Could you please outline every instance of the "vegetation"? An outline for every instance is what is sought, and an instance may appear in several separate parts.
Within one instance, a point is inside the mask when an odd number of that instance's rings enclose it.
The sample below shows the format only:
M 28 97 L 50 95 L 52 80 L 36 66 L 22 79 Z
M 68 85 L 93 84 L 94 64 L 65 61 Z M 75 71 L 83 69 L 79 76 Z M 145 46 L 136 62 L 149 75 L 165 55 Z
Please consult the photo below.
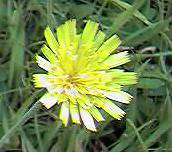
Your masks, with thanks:
M 154 151 L 158 152 L 165 151 L 169 152 L 172 151 L 172 119 L 171 115 L 172 107 L 172 0 L 72 0 L 0 0 L 0 139 L 0 151 L 49 152 L 97 152 L 101 151 L 106 152 L 143 152 Z M 132 61 L 121 67 L 128 71 L 135 71 L 139 76 L 139 80 L 137 84 L 131 87 L 123 88 L 135 96 L 129 105 L 120 105 L 127 115 L 121 121 L 115 120 L 111 117 L 107 115 L 106 121 L 101 123 L 97 127 L 98 132 L 92 132 L 85 129 L 84 126 L 74 125 L 64 126 L 59 119 L 57 112 L 59 108 L 57 105 L 48 110 L 40 104 L 36 102 L 46 91 L 42 89 L 35 89 L 33 86 L 32 74 L 42 72 L 35 62 L 34 56 L 37 51 L 41 54 L 40 48 L 46 42 L 43 33 L 46 26 L 54 27 L 63 23 L 67 20 L 73 18 L 77 20 L 77 27 L 81 32 L 85 24 L 84 21 L 89 19 L 98 22 L 102 31 L 107 34 L 107 38 L 115 33 L 119 36 L 122 41 L 120 49 L 129 51 Z

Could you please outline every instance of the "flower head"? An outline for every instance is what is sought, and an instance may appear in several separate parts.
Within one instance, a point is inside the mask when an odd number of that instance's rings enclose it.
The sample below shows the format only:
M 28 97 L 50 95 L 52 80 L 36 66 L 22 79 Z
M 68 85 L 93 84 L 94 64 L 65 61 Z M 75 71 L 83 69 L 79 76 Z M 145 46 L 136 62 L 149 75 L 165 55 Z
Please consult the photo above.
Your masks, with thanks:
M 105 35 L 102 31 L 98 30 L 98 23 L 88 20 L 82 33 L 78 34 L 76 31 L 76 20 L 69 20 L 62 25 L 56 28 L 56 37 L 52 32 L 48 26 L 44 32 L 48 46 L 44 44 L 42 47 L 42 52 L 46 59 L 45 59 L 40 56 L 36 56 L 38 65 L 48 73 L 44 74 L 34 74 L 33 77 L 35 87 L 47 89 L 47 93 L 40 98 L 40 102 L 48 109 L 57 104 L 61 105 L 60 114 L 60 118 L 65 126 L 67 125 L 70 116 L 73 123 L 80 124 L 82 121 L 86 128 L 93 131 L 97 131 L 93 120 L 100 122 L 105 120 L 100 112 L 101 108 L 117 120 L 124 116 L 125 112 L 118 107 L 112 100 L 127 104 L 132 99 L 131 95 L 123 91 L 122 88 L 125 85 L 136 84 L 136 74 L 132 72 L 125 72 L 122 70 L 115 68 L 130 61 L 128 53 L 124 52 L 117 53 L 116 49 L 121 43 L 117 35 L 114 35 L 105 41 Z

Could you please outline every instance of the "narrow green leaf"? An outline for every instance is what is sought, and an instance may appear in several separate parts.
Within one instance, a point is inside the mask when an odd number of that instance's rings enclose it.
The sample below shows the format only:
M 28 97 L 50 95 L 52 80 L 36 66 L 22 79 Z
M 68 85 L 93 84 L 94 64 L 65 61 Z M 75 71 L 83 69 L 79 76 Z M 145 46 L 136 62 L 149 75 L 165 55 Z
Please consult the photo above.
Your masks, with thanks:
M 22 10 L 21 8 L 17 8 L 11 15 L 11 26 L 9 26 L 10 38 L 9 43 L 11 52 L 10 59 L 10 64 L 9 75 L 8 84 L 9 88 L 16 87 L 14 86 L 19 86 L 21 82 L 21 76 L 24 65 L 24 45 L 25 41 L 24 30 L 24 25 L 25 27 L 22 17 Z
M 164 82 L 159 79 L 147 78 L 141 78 L 138 83 L 138 85 L 137 83 L 138 88 L 151 89 L 159 88 L 160 87 L 164 85 Z
M 125 11 L 117 16 L 114 21 L 114 23 L 112 24 L 107 32 L 109 35 L 110 35 L 116 32 L 127 22 L 131 19 L 131 16 L 132 18 L 134 14 L 137 10 L 138 9 L 142 6 L 145 0 L 136 0 L 134 4 L 131 6 L 126 8 L 126 11 Z M 113 1 L 116 2 L 115 0 Z
M 138 31 L 137 31 L 129 36 L 124 40 L 124 44 L 131 45 L 137 45 L 149 40 L 154 36 L 163 31 L 166 30 L 169 24 L 172 19 L 172 18 L 169 19 L 164 21 L 160 21 L 149 26 Z
M 131 8 L 132 7 L 129 3 L 119 0 L 111 0 L 112 4 L 116 5 L 121 8 L 126 10 L 127 9 Z M 149 21 L 147 19 L 140 11 L 136 10 L 136 12 L 134 12 L 134 16 L 147 25 L 151 25 L 152 23 Z
M 155 143 L 162 135 L 170 129 L 172 128 L 172 124 L 171 121 L 167 120 L 165 121 L 163 122 L 165 123 L 161 123 L 157 129 L 155 130 L 157 131 L 155 131 L 149 136 L 148 137 L 144 142 L 147 147 L 149 147 Z
M 39 101 L 35 103 L 30 109 L 30 111 L 29 109 L 27 113 L 25 113 L 25 114 L 21 119 L 17 120 L 17 121 L 8 131 L 5 135 L 4 134 L 0 140 L 0 147 L 2 147 L 6 141 L 7 140 L 16 133 L 16 132 L 19 128 L 21 126 L 30 119 L 37 110 L 40 110 L 38 109 L 42 106 L 41 105 Z

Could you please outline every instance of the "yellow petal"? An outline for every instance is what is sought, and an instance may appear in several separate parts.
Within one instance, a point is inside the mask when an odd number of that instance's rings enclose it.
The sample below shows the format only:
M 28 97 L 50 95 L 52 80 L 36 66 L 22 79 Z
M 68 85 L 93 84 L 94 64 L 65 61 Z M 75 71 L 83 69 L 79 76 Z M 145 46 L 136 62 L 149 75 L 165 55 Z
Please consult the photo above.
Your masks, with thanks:
M 93 47 L 94 48 L 98 49 L 103 42 L 105 38 L 106 35 L 104 35 L 106 34 L 101 31 L 98 31 L 98 32 L 95 37 Z
M 66 24 L 64 24 L 56 28 L 58 41 L 61 48 L 65 49 L 66 48 L 69 46 L 70 39 L 69 34 L 69 30 L 66 26 Z
M 71 116 L 73 123 L 80 124 L 80 120 L 78 108 L 77 104 L 70 103 L 70 110 Z
M 48 109 L 55 105 L 57 102 L 57 98 L 56 98 L 52 95 L 48 93 L 44 95 L 38 100 Z
M 108 113 L 113 117 L 119 120 L 124 116 L 125 112 L 122 110 L 117 106 L 113 103 L 111 101 L 107 100 L 106 102 L 105 100 L 103 107 L 102 105 L 102 109 L 106 111 Z
M 108 98 L 112 100 L 119 101 L 117 102 L 127 103 L 127 104 L 131 101 L 132 97 L 131 95 L 125 92 L 121 91 L 118 91 L 114 92 L 105 92 L 104 95 Z
M 33 80 L 35 87 L 42 88 L 40 87 L 45 87 L 45 88 L 50 86 L 53 85 L 49 82 L 47 74 L 34 74 L 33 76 Z
M 87 96 L 87 95 L 82 94 L 79 96 L 79 100 L 78 98 L 77 101 L 80 107 L 81 107 L 85 109 L 90 109 L 88 108 L 92 107 L 93 104 L 92 104 Z
M 136 84 L 137 82 L 137 74 L 133 72 L 125 72 L 121 70 L 115 69 L 111 70 L 109 70 L 111 71 L 107 73 L 110 74 L 112 78 L 112 81 L 114 81 L 114 83 L 121 85 L 127 85 Z
M 37 62 L 39 66 L 40 67 L 45 70 L 47 71 L 51 71 L 51 66 L 50 62 L 46 60 L 40 56 L 36 55 Z
M 120 44 L 121 42 L 118 36 L 117 35 L 113 35 L 113 36 L 104 42 L 101 47 L 97 50 L 96 59 L 100 62 L 107 58 L 113 51 L 117 49 L 117 48 Z
M 70 40 L 73 41 L 75 40 L 76 36 L 76 21 L 77 20 L 73 19 L 71 20 L 70 20 L 65 23 L 67 27 L 69 30 Z
M 69 102 L 68 101 L 64 101 L 61 106 L 60 116 L 59 116 L 65 126 L 67 126 L 67 125 L 69 118 Z
M 104 121 L 104 119 L 98 109 L 94 106 L 95 107 L 92 107 L 89 109 L 88 110 L 90 113 L 98 122 L 103 121 Z
M 93 103 L 94 103 L 95 106 L 101 108 L 102 107 L 104 103 L 103 104 L 104 98 L 100 97 L 92 96 L 91 98 Z
M 48 44 L 51 49 L 55 54 L 58 53 L 59 44 L 58 43 L 51 30 L 50 27 L 47 27 L 44 32 L 45 37 Z
M 75 48 L 77 44 L 74 43 L 76 43 L 78 38 L 77 39 L 76 30 L 76 20 L 74 19 L 72 20 L 66 21 L 64 24 L 56 28 L 57 35 L 59 44 L 61 48 L 63 48 L 66 52 L 66 48 L 67 49 L 71 51 L 72 48 L 73 50 L 73 46 Z
M 116 67 L 124 64 L 130 61 L 129 56 L 127 50 L 126 52 L 122 52 L 115 54 L 114 54 L 110 56 L 104 61 L 103 62 L 104 66 L 108 68 Z
M 93 22 L 89 20 L 89 22 L 88 20 L 82 34 L 82 43 L 86 45 L 90 45 L 94 38 L 98 28 L 98 23 L 94 22 Z
M 80 109 L 80 112 L 81 118 L 84 124 L 87 129 L 92 131 L 96 131 L 96 129 L 94 121 L 90 113 L 85 109 L 83 109 L 80 105 L 79 111 Z
M 41 49 L 43 53 L 48 60 L 53 63 L 58 61 L 58 60 L 55 54 L 44 44 Z

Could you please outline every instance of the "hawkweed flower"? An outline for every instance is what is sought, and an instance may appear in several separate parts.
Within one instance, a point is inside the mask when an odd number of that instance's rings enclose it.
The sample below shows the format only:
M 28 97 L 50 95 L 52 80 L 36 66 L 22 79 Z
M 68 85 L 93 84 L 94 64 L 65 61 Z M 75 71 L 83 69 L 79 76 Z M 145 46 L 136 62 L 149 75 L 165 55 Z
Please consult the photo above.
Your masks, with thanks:
M 133 96 L 121 90 L 124 85 L 136 84 L 136 74 L 133 72 L 125 72 L 121 69 L 115 68 L 130 61 L 128 53 L 126 51 L 118 53 L 117 48 L 121 42 L 116 34 L 105 41 L 105 34 L 100 30 L 98 30 L 98 23 L 88 20 L 82 33 L 78 34 L 76 30 L 76 20 L 73 19 L 65 22 L 64 24 L 56 28 L 56 35 L 53 34 L 49 26 L 45 29 L 44 33 L 47 43 L 42 46 L 42 52 L 46 59 L 40 56 L 36 55 L 38 65 L 48 73 L 44 74 L 34 74 L 33 77 L 35 87 L 40 88 L 46 88 L 47 93 L 41 97 L 39 101 L 48 109 L 55 105 L 56 103 L 61 106 L 59 117 L 65 126 L 68 124 L 70 116 L 73 123 L 80 124 L 82 121 L 86 128 L 93 131 L 96 131 L 94 120 L 98 122 L 105 121 L 100 111 L 101 108 L 114 118 L 120 120 L 124 115 L 126 113 L 113 102 L 116 101 L 123 103 L 129 103 Z

